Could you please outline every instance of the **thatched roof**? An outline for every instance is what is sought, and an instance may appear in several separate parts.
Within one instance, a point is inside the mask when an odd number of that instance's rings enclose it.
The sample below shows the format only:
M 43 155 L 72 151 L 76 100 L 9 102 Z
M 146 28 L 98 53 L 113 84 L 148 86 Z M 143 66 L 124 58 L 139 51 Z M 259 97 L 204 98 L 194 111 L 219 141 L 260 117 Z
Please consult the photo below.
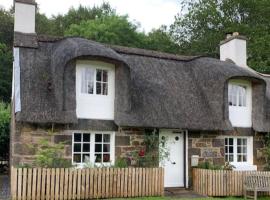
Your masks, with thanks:
M 168 128 L 178 128 L 194 130 L 228 130 L 233 129 L 228 119 L 227 92 L 227 81 L 232 78 L 248 79 L 252 81 L 257 95 L 254 102 L 256 103 L 253 108 L 253 128 L 258 131 L 270 131 L 270 125 L 267 121 L 270 113 L 270 101 L 265 98 L 266 81 L 270 100 L 270 82 L 263 77 L 247 69 L 239 67 L 229 62 L 224 62 L 216 59 L 204 57 L 192 57 L 175 55 L 133 48 L 103 45 L 95 42 L 79 38 L 39 38 L 38 48 L 22 48 L 20 52 L 21 66 L 21 93 L 22 111 L 15 117 L 20 121 L 39 123 L 60 123 L 75 124 L 79 121 L 76 116 L 75 71 L 75 60 L 79 58 L 104 60 L 116 64 L 116 87 L 115 122 L 118 126 Z

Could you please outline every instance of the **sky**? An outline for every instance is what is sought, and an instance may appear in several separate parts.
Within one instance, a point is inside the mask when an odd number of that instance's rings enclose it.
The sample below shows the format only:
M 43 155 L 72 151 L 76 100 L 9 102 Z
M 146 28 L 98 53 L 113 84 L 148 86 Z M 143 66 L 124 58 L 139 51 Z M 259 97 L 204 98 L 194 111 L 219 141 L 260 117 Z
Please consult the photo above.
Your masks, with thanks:
M 131 20 L 137 22 L 141 25 L 141 30 L 148 32 L 155 28 L 159 28 L 162 24 L 168 25 L 172 24 L 174 20 L 174 16 L 180 11 L 180 0 L 105 0 L 105 1 L 110 3 L 111 6 L 116 9 L 117 13 L 123 15 L 128 14 Z M 39 6 L 41 13 L 44 13 L 48 16 L 67 13 L 68 9 L 72 6 L 76 8 L 80 5 L 93 7 L 91 6 L 103 4 L 104 0 L 36 0 Z M 13 0 L 0 0 L 0 6 L 6 8 L 10 8 L 13 4 Z

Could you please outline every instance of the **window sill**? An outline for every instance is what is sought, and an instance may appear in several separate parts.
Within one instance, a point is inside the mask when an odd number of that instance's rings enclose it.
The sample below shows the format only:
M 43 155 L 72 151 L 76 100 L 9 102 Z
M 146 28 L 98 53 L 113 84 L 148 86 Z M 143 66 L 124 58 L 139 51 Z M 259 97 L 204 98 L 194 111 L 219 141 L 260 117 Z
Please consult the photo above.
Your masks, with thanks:
M 237 171 L 257 171 L 257 165 L 255 165 L 248 163 L 230 163 L 234 166 L 236 167 L 232 170 Z

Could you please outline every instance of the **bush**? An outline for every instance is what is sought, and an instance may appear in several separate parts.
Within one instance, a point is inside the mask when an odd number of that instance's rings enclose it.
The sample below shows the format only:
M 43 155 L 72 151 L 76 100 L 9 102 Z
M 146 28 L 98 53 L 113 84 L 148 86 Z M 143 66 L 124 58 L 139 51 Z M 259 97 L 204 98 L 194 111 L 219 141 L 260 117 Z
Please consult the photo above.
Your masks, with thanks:
M 8 158 L 9 154 L 9 146 L 10 122 L 10 105 L 2 102 L 0 102 L 0 157 L 4 158 Z
M 205 162 L 199 163 L 198 167 L 196 168 L 205 169 L 216 170 L 220 170 L 223 168 L 220 166 L 214 165 L 211 163 L 207 161 Z
M 72 167 L 71 162 L 63 157 L 64 143 L 54 144 L 50 143 L 48 140 L 44 139 L 40 141 L 40 147 L 37 152 L 36 159 L 35 157 L 34 165 L 38 167 L 49 168 L 65 168 Z

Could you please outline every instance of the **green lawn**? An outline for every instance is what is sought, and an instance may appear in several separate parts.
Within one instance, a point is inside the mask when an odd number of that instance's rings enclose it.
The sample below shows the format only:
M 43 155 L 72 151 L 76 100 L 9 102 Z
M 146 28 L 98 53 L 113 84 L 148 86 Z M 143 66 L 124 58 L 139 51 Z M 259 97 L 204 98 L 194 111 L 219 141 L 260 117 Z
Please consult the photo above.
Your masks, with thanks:
M 150 197 L 146 198 L 129 198 L 132 200 L 193 200 L 191 199 L 198 200 L 244 200 L 244 198 L 233 197 L 217 198 L 180 198 L 164 197 Z M 259 200 L 270 200 L 270 197 L 261 197 L 259 198 L 257 199 Z M 119 199 L 117 200 L 121 200 L 123 199 Z

